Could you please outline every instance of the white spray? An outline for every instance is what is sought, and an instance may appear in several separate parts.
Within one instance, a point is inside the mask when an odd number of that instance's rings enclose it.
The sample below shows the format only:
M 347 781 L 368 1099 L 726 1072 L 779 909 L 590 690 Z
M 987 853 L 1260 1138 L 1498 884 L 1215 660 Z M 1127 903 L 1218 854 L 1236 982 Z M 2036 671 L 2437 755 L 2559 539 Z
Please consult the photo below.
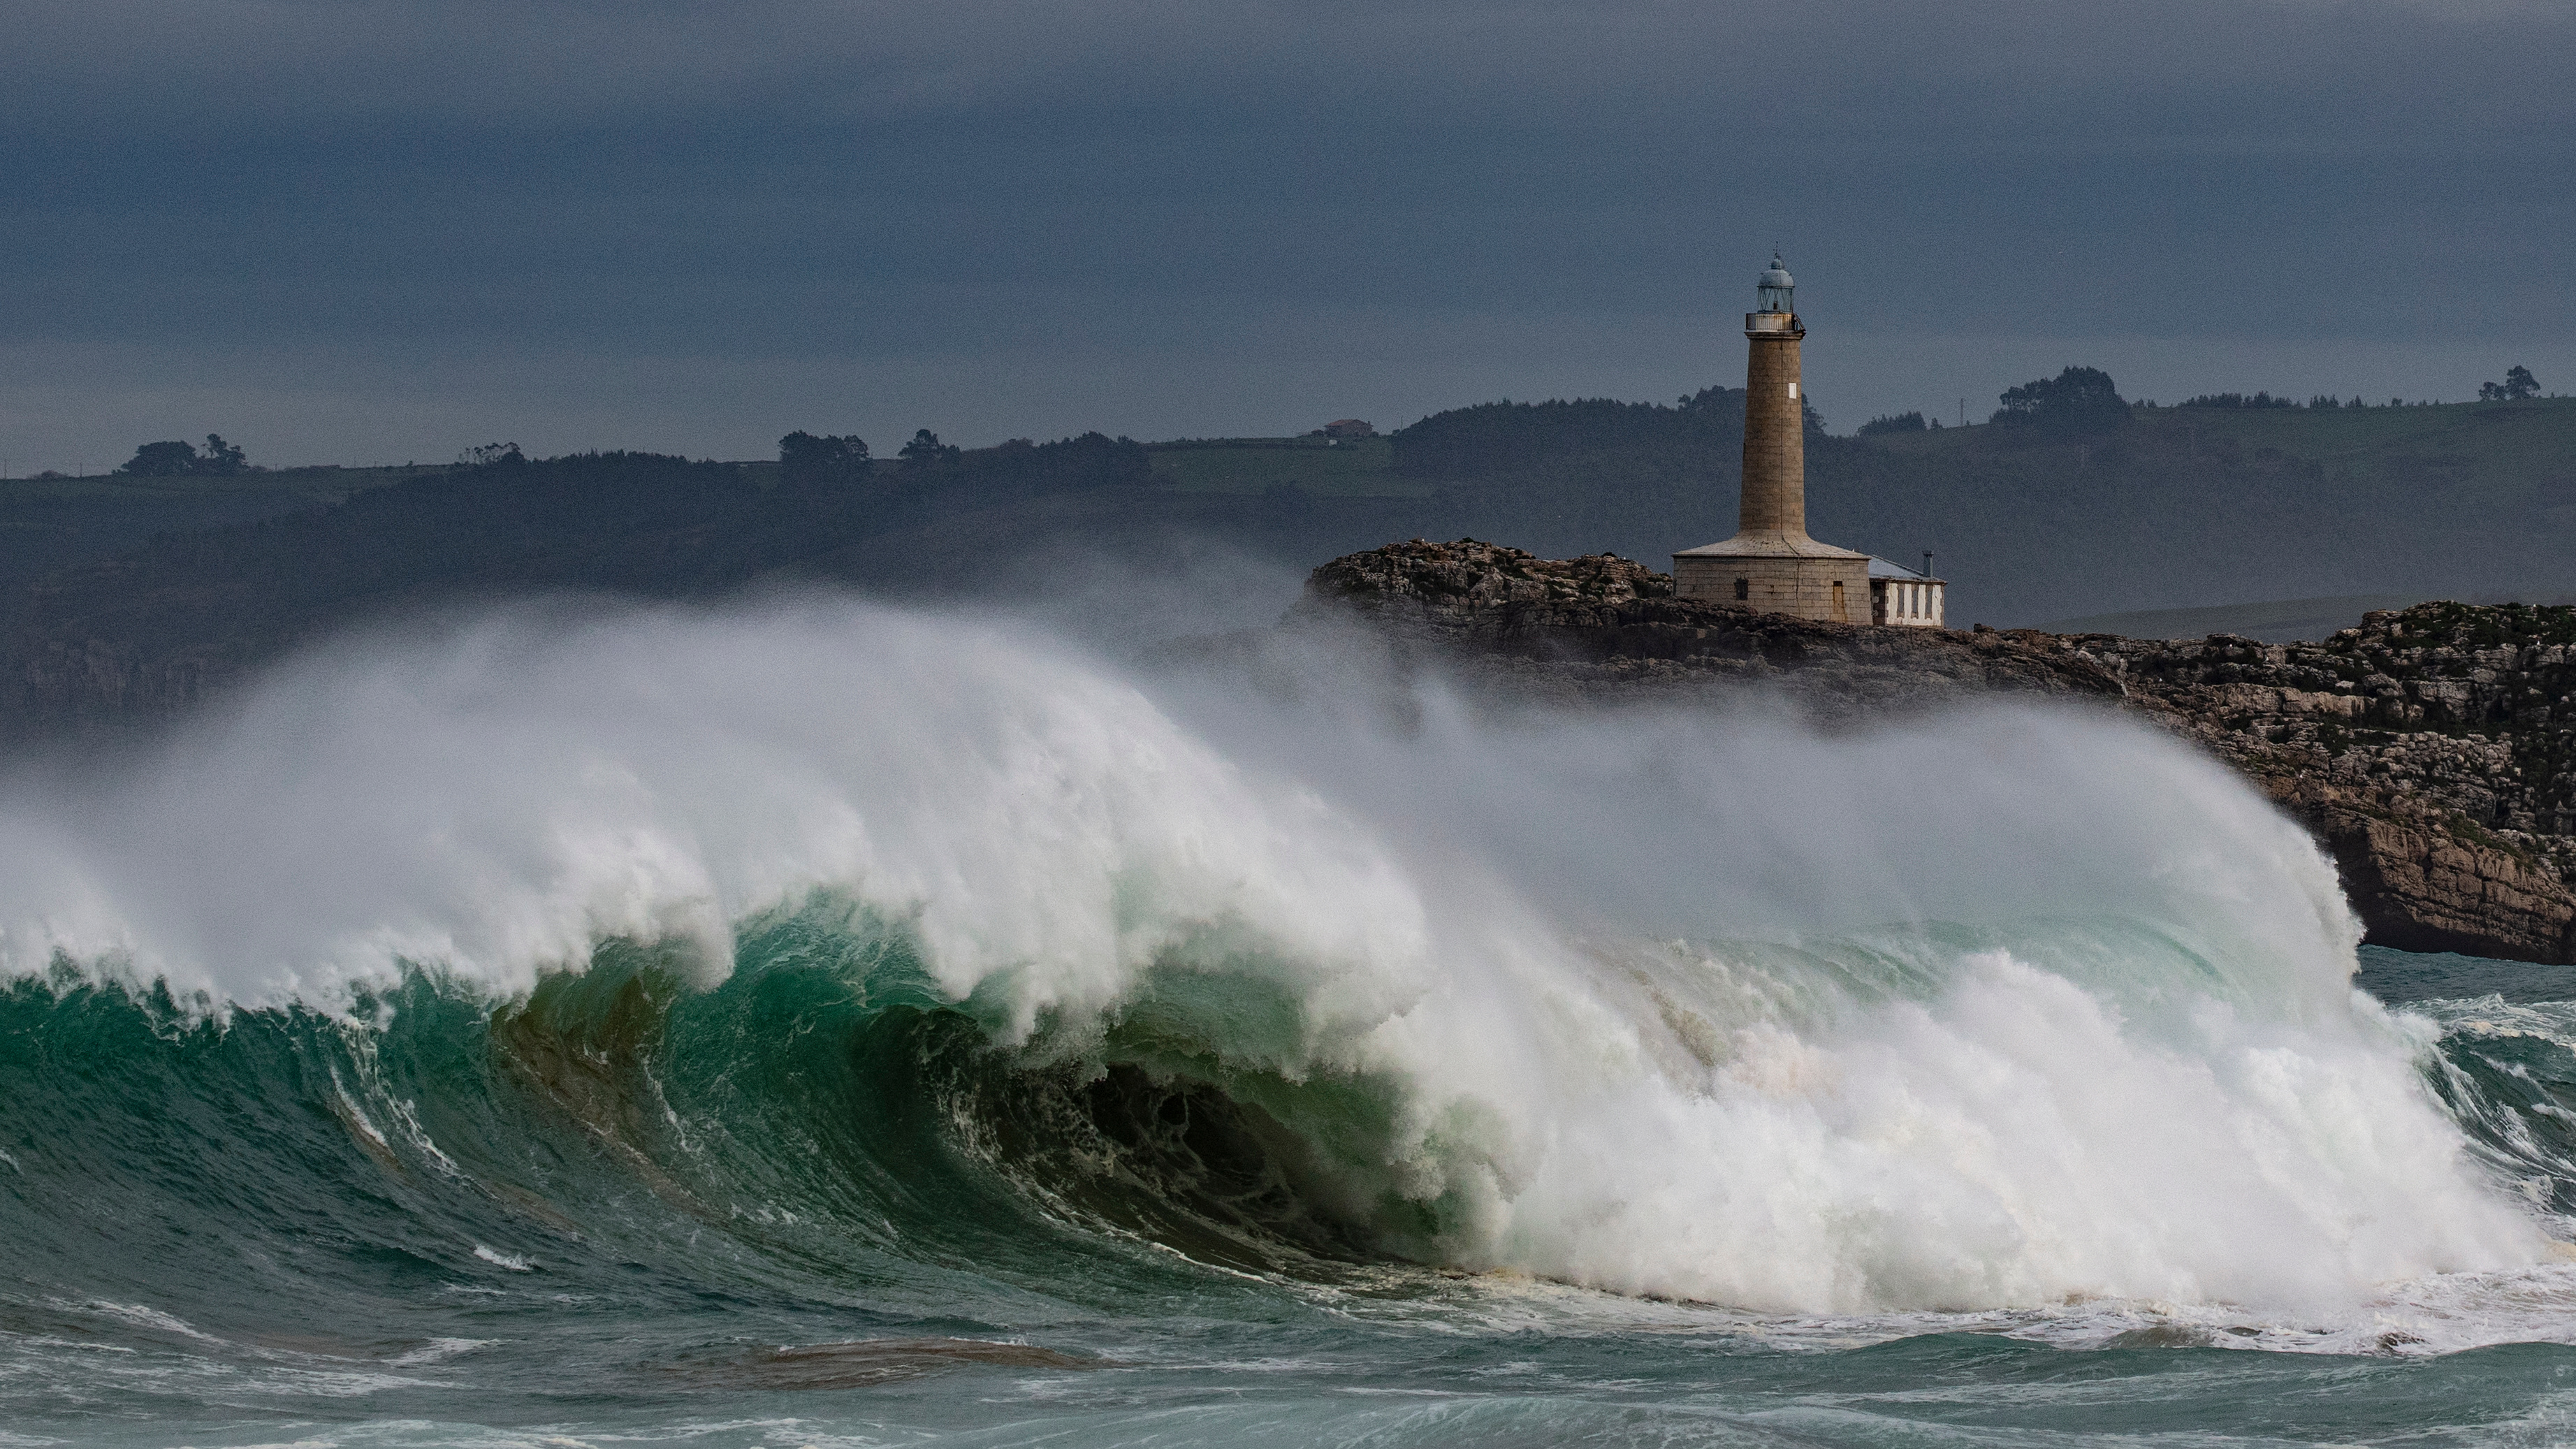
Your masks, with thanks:
M 1342 708 L 1253 699 L 1228 682 L 1137 684 L 1038 633 L 826 600 L 723 611 L 519 612 L 431 636 L 351 642 L 297 661 L 151 757 L 95 779 L 15 779 L 0 794 L 0 953 L 20 973 L 69 958 L 229 1002 L 331 1001 L 418 963 L 516 993 L 609 935 L 686 938 L 721 972 L 732 922 L 823 888 L 908 916 L 943 990 L 1006 992 L 1013 1028 L 1115 1012 L 1156 962 L 1266 975 L 1306 1004 L 1299 1039 L 1258 1045 L 1276 1073 L 1361 1072 L 1402 1085 L 1404 1122 L 1351 1192 L 1391 1191 L 1443 1204 L 1442 1256 L 1616 1289 L 1802 1313 L 2033 1305 L 2075 1297 L 2351 1303 L 2390 1281 L 2531 1263 L 2547 1247 L 2538 1227 L 2484 1184 L 2418 1079 L 2402 1032 L 2349 988 L 2356 930 L 2315 847 L 2222 770 L 2131 725 L 1999 708 L 1831 738 L 1762 711 L 1486 717 L 1422 686 L 1404 730 Z

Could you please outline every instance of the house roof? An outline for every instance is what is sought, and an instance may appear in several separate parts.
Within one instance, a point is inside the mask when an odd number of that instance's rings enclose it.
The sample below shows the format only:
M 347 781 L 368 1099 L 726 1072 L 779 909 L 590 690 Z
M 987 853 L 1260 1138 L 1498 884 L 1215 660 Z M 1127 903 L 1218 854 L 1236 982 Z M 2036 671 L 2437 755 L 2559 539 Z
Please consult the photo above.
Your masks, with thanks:
M 1864 559 L 1868 555 L 1816 541 L 1803 533 L 1784 530 L 1758 530 L 1743 532 L 1716 543 L 1676 552 L 1674 558 L 1710 558 L 1795 557 L 1837 559 Z
M 1940 583 L 1944 581 L 1928 574 L 1874 555 L 1870 557 L 1868 574 L 1871 578 Z

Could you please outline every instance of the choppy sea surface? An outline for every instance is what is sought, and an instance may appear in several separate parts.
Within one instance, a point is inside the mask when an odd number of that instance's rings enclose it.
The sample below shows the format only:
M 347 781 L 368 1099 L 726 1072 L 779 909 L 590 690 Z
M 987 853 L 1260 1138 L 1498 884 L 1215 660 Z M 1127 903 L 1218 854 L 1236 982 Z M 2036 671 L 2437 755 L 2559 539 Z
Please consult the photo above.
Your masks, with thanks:
M 819 600 L 727 610 L 527 613 L 316 652 L 149 753 L 0 778 L 0 1445 L 2563 1444 L 2576 1433 L 2576 970 L 2362 948 L 2327 861 L 2224 771 L 2118 720 L 1998 709 L 1824 735 L 1763 710 L 1493 714 L 1347 640 L 1240 675 L 1138 675 L 1033 629 Z

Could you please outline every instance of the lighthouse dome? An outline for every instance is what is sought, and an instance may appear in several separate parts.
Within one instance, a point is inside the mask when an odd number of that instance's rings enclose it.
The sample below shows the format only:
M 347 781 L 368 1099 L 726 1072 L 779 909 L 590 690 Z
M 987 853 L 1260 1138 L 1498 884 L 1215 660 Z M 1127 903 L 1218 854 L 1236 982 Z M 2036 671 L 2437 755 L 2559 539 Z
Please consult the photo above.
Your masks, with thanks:
M 1757 282 L 1758 313 L 1777 316 L 1794 315 L 1794 282 L 1776 251 L 1770 267 L 1761 274 Z

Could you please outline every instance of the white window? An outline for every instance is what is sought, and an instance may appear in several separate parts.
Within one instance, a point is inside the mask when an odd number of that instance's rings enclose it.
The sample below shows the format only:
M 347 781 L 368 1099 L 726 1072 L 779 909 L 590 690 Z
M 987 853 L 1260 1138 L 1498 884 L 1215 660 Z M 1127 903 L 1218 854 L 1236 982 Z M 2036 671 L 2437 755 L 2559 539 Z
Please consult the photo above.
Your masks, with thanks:
M 1794 400 L 1798 395 L 1798 383 L 1794 382 L 1788 383 L 1788 396 Z

